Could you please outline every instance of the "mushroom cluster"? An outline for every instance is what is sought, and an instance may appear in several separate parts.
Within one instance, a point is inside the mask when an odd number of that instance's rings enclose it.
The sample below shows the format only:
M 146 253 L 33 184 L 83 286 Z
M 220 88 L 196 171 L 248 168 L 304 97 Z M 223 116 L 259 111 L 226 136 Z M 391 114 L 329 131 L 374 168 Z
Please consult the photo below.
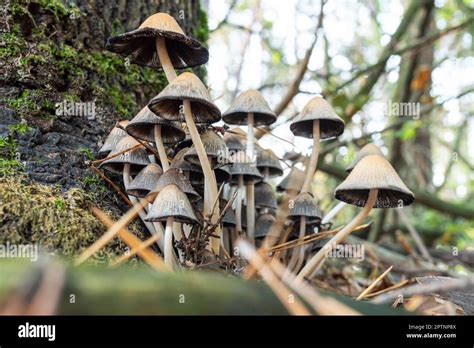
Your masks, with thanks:
M 209 259 L 237 266 L 242 265 L 235 242 L 241 237 L 258 247 L 265 248 L 293 240 L 302 241 L 309 234 L 314 234 L 325 230 L 325 222 L 337 215 L 334 209 L 324 218 L 311 186 L 317 168 L 320 141 L 340 136 L 344 130 L 344 122 L 325 99 L 319 96 L 312 98 L 289 127 L 294 135 L 314 139 L 310 158 L 303 161 L 305 171 L 293 166 L 275 188 L 269 183 L 269 179 L 283 176 L 282 162 L 272 150 L 262 148 L 254 135 L 255 127 L 271 125 L 278 118 L 258 90 L 249 90 L 240 94 L 223 114 L 214 103 L 207 88 L 197 76 L 190 72 L 183 72 L 177 75 L 175 69 L 186 69 L 207 63 L 209 55 L 207 49 L 200 43 L 186 35 L 172 16 L 159 12 L 146 19 L 138 29 L 110 38 L 106 49 L 129 58 L 132 63 L 163 70 L 170 83 L 130 120 L 116 123 L 99 152 L 107 155 L 101 162 L 101 169 L 120 175 L 126 194 L 150 233 L 158 236 L 157 245 L 169 270 L 205 262 Z M 348 169 L 350 175 L 336 190 L 336 200 L 364 208 L 355 218 L 330 239 L 324 247 L 312 248 L 303 243 L 278 254 L 288 269 L 303 278 L 321 266 L 326 254 L 326 249 L 339 243 L 366 218 L 372 208 L 387 208 L 404 206 L 412 203 L 414 197 L 376 146 L 370 144 L 362 150 Z M 221 120 L 235 128 L 211 126 Z M 284 217 L 283 229 L 277 222 L 279 215 Z

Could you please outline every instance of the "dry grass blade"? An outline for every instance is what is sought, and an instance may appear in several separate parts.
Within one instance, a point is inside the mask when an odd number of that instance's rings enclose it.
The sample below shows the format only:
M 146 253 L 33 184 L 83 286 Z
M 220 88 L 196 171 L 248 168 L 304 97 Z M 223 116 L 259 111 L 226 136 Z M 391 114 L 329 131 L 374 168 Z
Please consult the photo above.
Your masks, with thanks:
M 365 298 L 371 298 L 388 292 L 402 287 L 408 283 L 409 281 L 410 280 L 406 279 L 405 280 L 386 288 L 379 291 L 370 293 L 366 295 L 365 294 Z
M 139 245 L 135 248 L 134 248 L 129 252 L 125 254 L 124 254 L 115 260 L 115 261 L 110 265 L 115 267 L 125 262 L 140 252 L 146 249 L 159 239 L 160 239 L 160 235 L 156 234 L 155 234 Z
M 137 250 L 137 254 L 149 265 L 156 270 L 161 271 L 169 271 L 164 262 L 162 258 L 148 248 L 142 249 L 139 247 L 143 244 L 138 238 L 124 228 L 122 226 L 118 231 L 120 238 L 131 248 Z M 118 223 L 114 223 L 113 220 L 108 217 L 106 213 L 97 208 L 93 208 L 92 210 L 95 215 L 110 229 L 104 236 L 109 237 L 108 233 L 113 230 L 114 226 L 119 226 Z M 86 252 L 89 251 L 86 256 L 93 252 L 94 254 L 98 246 L 95 242 Z M 83 262 L 84 257 L 77 262 L 79 263 Z M 101 243 L 107 243 L 108 239 L 105 242 L 105 237 Z
M 242 256 L 245 257 L 258 273 L 260 273 L 263 279 L 272 290 L 291 315 L 310 315 L 310 313 L 306 307 L 296 298 L 293 295 L 289 290 L 275 275 L 270 267 L 249 243 L 241 239 L 237 240 L 237 246 Z M 293 298 L 293 301 L 289 301 Z
M 358 301 L 362 299 L 367 296 L 380 281 L 392 270 L 393 266 L 392 264 L 385 272 L 384 272 L 371 283 L 356 299 Z
M 119 187 L 108 178 L 106 177 L 104 173 L 93 164 L 92 163 L 91 168 L 115 190 L 129 206 L 133 206 L 133 205 L 129 198 L 123 193 Z

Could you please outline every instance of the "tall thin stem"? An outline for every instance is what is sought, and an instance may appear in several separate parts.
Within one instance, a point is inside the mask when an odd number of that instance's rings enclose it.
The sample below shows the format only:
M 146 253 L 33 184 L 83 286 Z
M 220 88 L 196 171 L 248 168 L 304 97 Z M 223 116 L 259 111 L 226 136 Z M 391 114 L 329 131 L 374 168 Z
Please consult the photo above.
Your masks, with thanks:
M 242 232 L 242 202 L 243 196 L 242 192 L 243 188 L 243 175 L 239 175 L 238 178 L 238 182 L 236 204 L 236 209 L 235 213 L 236 217 L 236 232 L 239 234 L 243 233 Z
M 246 184 L 247 205 L 246 209 L 247 231 L 247 236 L 253 246 L 255 243 L 255 205 L 254 188 L 254 184 L 252 179 Z
M 172 271 L 173 267 L 173 230 L 174 218 L 172 217 L 168 217 L 166 222 L 165 235 L 165 240 L 164 245 L 165 243 L 164 258 L 165 263 Z
M 165 39 L 161 37 L 157 37 L 156 40 L 156 48 L 158 56 L 160 60 L 161 65 L 170 84 L 176 77 L 177 77 L 177 75 L 175 71 L 168 53 L 166 45 L 166 41 Z
M 166 172 L 169 168 L 169 163 L 168 159 L 164 145 L 161 134 L 161 125 L 155 125 L 154 128 L 154 136 L 155 142 L 159 156 L 159 160 L 160 160 L 162 166 L 163 172 Z
M 316 119 L 313 123 L 313 145 L 312 152 L 305 179 L 300 193 L 309 192 L 310 186 L 316 170 L 319 155 L 320 127 L 320 121 Z
M 334 236 L 327 242 L 325 246 L 318 251 L 309 261 L 301 271 L 298 275 L 297 278 L 301 280 L 306 276 L 316 267 L 321 267 L 329 253 L 332 250 L 360 224 L 368 215 L 372 209 L 377 199 L 378 189 L 373 189 L 369 191 L 368 198 L 366 204 L 359 214 Z

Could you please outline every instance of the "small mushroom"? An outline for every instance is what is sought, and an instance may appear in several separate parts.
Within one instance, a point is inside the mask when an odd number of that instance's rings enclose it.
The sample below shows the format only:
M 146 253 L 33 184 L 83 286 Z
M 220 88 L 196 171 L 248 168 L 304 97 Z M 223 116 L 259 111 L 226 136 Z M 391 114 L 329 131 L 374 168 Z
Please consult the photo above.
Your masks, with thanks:
M 256 221 L 255 228 L 255 238 L 258 246 L 266 237 L 270 239 L 270 245 L 273 245 L 280 236 L 278 235 L 274 235 L 268 234 L 272 231 L 272 227 L 276 220 L 276 219 L 272 214 L 268 213 L 263 214 L 259 215 Z
M 272 186 L 265 182 L 261 182 L 255 185 L 255 207 L 260 208 L 267 209 L 265 208 L 273 209 L 277 209 L 277 199 L 274 191 Z
M 259 151 L 257 155 L 257 168 L 261 171 L 263 176 L 265 180 L 271 177 L 277 177 L 283 175 L 283 170 L 281 166 L 279 158 L 275 154 L 272 150 L 268 149 L 262 149 L 262 151 Z
M 133 180 L 132 180 L 127 189 L 127 193 L 133 196 L 141 198 L 145 198 L 147 194 L 155 188 L 156 184 L 163 172 L 162 168 L 158 164 L 154 163 L 150 163 L 150 164 L 143 168 Z
M 191 205 L 185 193 L 177 186 L 173 184 L 169 184 L 160 190 L 146 218 L 147 221 L 155 222 L 160 221 L 166 221 L 164 248 L 164 255 L 165 263 L 171 270 L 173 267 L 173 223 L 176 222 L 191 224 L 198 222 Z
M 319 152 L 319 145 L 320 139 L 326 139 L 336 137 L 343 133 L 344 129 L 344 122 L 334 111 L 328 102 L 321 97 L 318 96 L 313 98 L 306 104 L 298 118 L 289 126 L 294 135 L 309 138 L 313 138 L 313 146 L 309 164 L 307 168 L 305 180 L 300 192 L 308 192 L 311 184 L 312 179 L 316 171 Z
M 293 167 L 287 176 L 283 178 L 281 182 L 277 186 L 277 191 L 281 192 L 284 191 L 291 196 L 296 196 L 300 191 L 306 176 L 304 172 L 297 168 Z
M 370 155 L 361 159 L 348 176 L 336 189 L 335 194 L 336 199 L 343 201 L 349 204 L 355 205 L 363 208 L 356 217 L 337 233 L 326 245 L 332 249 L 353 231 L 368 215 L 372 208 L 393 208 L 407 206 L 414 202 L 414 195 L 405 185 L 389 162 L 383 157 L 376 155 Z M 311 258 L 298 275 L 300 280 L 317 267 L 321 267 L 325 259 L 327 248 L 323 248 Z
M 121 139 L 127 136 L 127 134 L 123 129 L 116 126 L 111 130 L 111 131 L 107 137 L 99 151 L 99 153 L 108 153 L 114 150 Z M 128 120 L 124 120 L 117 123 L 121 127 L 125 127 L 128 125 L 129 121 Z
M 218 134 L 211 130 L 208 130 L 201 134 L 201 139 L 212 169 L 222 166 L 228 163 L 229 159 L 228 149 L 225 142 Z M 199 158 L 195 147 L 193 145 L 187 152 L 184 157 L 184 159 L 194 165 L 199 165 Z
M 190 201 L 195 201 L 200 199 L 199 194 L 195 190 L 188 179 L 186 177 L 181 170 L 174 168 L 170 168 L 160 176 L 153 189 L 148 195 L 155 195 L 168 185 L 175 185 L 180 188 L 181 191 L 185 193 Z

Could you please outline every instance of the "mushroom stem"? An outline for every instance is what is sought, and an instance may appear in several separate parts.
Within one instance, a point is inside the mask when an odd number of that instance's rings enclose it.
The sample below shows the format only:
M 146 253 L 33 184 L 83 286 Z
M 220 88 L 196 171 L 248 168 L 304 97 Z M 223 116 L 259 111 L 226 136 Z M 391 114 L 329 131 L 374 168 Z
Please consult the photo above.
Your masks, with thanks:
M 188 100 L 183 100 L 183 108 L 185 119 L 193 144 L 195 147 L 205 178 L 205 185 L 207 182 L 209 193 L 209 202 L 215 202 L 218 198 L 218 192 L 216 179 L 203 145 L 196 126 L 192 116 L 191 102 Z M 212 203 L 207 206 L 212 211 L 207 211 L 211 217 L 211 222 L 216 224 L 219 214 L 219 208 L 218 204 L 213 210 Z M 211 240 L 213 252 L 218 256 L 220 242 L 218 238 L 212 238 Z M 215 230 L 215 234 L 220 237 L 221 232 L 219 226 Z
M 290 271 L 294 270 L 300 255 L 300 248 L 302 247 L 297 247 L 292 251 L 290 260 L 288 263 L 287 268 L 287 272 L 292 272 Z M 306 217 L 301 215 L 300 220 L 299 239 L 301 239 L 305 236 L 306 224 Z M 285 277 L 285 279 L 287 274 L 286 272 Z
M 171 62 L 171 60 L 168 53 L 166 45 L 166 41 L 165 39 L 161 37 L 157 37 L 156 40 L 156 48 L 159 59 L 168 81 L 170 84 L 177 76 L 177 75 Z
M 305 179 L 301 191 L 301 193 L 309 192 L 312 180 L 316 171 L 317 164 L 319 155 L 320 127 L 320 121 L 316 119 L 313 123 L 313 145 L 312 152 Z
M 242 233 L 242 201 L 243 179 L 243 175 L 239 175 L 238 178 L 237 196 L 236 201 L 236 209 L 235 213 L 236 217 L 236 231 L 238 235 Z
M 356 217 L 352 220 L 342 229 L 326 243 L 326 245 L 317 252 L 308 262 L 298 275 L 296 279 L 302 280 L 306 276 L 316 267 L 321 267 L 329 253 L 338 244 L 354 230 L 368 215 L 372 209 L 377 199 L 378 189 L 370 189 L 368 197 L 366 204 Z
M 251 112 L 247 114 L 247 124 L 248 128 L 247 135 L 247 143 L 246 145 L 247 155 L 253 163 L 254 159 L 254 113 Z
M 174 218 L 172 217 L 168 217 L 166 221 L 165 236 L 165 240 L 164 245 L 165 243 L 164 254 L 164 259 L 165 263 L 169 269 L 173 270 L 173 232 Z
M 255 243 L 255 208 L 254 185 L 253 180 L 249 180 L 251 181 L 246 185 L 247 205 L 246 209 L 247 229 L 247 235 L 252 245 L 256 244 Z
M 161 125 L 155 125 L 154 128 L 154 136 L 155 142 L 159 156 L 159 160 L 160 160 L 162 166 L 163 172 L 166 172 L 169 168 L 169 162 L 161 135 Z

